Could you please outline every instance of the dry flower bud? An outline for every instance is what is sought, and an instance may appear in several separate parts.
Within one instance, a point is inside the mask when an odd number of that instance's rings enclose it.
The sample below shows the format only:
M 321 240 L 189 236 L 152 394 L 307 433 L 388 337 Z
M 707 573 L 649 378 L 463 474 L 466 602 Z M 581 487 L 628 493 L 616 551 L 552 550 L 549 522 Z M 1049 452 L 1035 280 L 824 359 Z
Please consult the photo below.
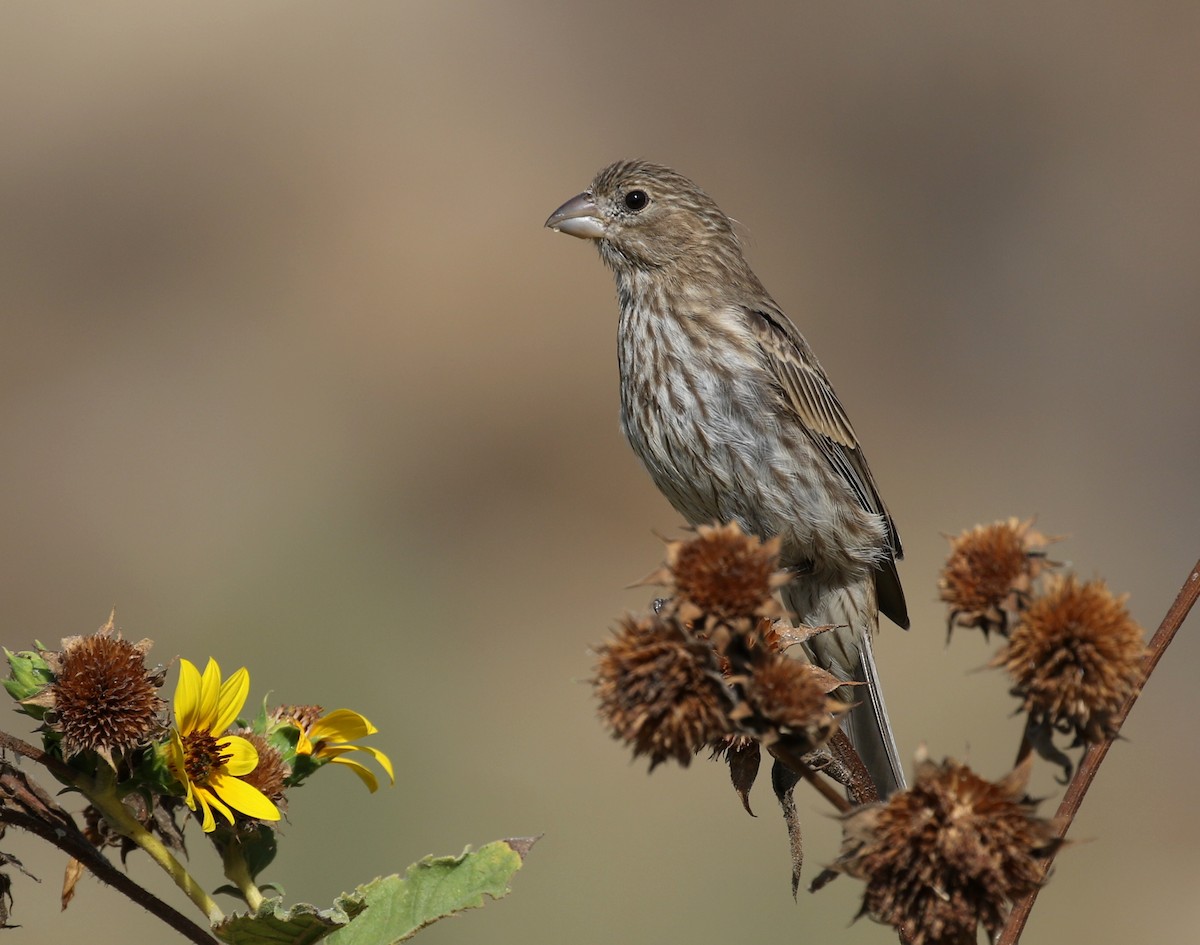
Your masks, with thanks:
M 598 649 L 599 659 L 593 685 L 600 703 L 599 714 L 614 736 L 632 746 L 635 755 L 649 755 L 652 768 L 671 758 L 686 766 L 697 751 L 731 731 L 728 713 L 732 701 L 711 644 L 685 630 L 676 620 L 656 616 L 624 617 L 614 638 Z
M 780 542 L 777 538 L 764 543 L 754 536 L 745 534 L 736 522 L 720 526 L 698 526 L 694 538 L 667 542 L 667 565 L 647 578 L 647 583 L 661 584 L 671 590 L 672 598 L 668 606 L 685 622 L 694 622 L 697 626 L 782 616 L 782 609 L 774 597 L 774 590 L 790 579 L 788 573 L 777 571 Z
M 1054 566 L 1045 559 L 1042 549 L 1052 540 L 1032 529 L 1032 519 L 1022 522 L 1015 518 L 970 529 L 951 539 L 951 551 L 939 579 L 940 598 L 950 607 L 948 633 L 956 626 L 981 629 L 986 637 L 991 631 L 1006 635 L 1015 618 L 1028 602 L 1034 582 L 1043 569 Z
M 1012 693 L 1022 699 L 1031 725 L 1075 733 L 1077 742 L 1097 742 L 1115 733 L 1112 720 L 1139 684 L 1145 652 L 1142 629 L 1130 616 L 1125 605 L 1126 596 L 1114 597 L 1102 580 L 1083 583 L 1073 576 L 1051 578 L 1043 595 L 1034 600 L 991 665 L 1006 669 L 1015 683 Z
M 866 882 L 862 913 L 904 931 L 912 945 L 974 945 L 981 923 L 992 938 L 1003 925 L 1012 901 L 1034 890 L 1043 880 L 1043 862 L 1060 844 L 1049 821 L 1035 816 L 1036 804 L 1024 794 L 1030 768 L 1028 762 L 997 783 L 985 780 L 965 766 L 949 759 L 938 765 L 918 755 L 915 783 L 909 790 L 894 794 L 885 802 L 858 808 L 843 818 L 843 851 L 833 868 Z

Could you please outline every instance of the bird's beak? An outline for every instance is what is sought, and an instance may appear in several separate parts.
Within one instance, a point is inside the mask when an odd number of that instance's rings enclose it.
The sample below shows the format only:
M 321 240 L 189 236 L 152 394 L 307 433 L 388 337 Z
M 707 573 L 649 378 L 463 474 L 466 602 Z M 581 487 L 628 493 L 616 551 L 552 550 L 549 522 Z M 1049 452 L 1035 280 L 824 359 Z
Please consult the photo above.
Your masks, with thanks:
M 570 199 L 561 206 L 547 219 L 545 226 L 560 232 L 583 239 L 601 239 L 605 234 L 605 227 L 591 193 L 585 192 Z

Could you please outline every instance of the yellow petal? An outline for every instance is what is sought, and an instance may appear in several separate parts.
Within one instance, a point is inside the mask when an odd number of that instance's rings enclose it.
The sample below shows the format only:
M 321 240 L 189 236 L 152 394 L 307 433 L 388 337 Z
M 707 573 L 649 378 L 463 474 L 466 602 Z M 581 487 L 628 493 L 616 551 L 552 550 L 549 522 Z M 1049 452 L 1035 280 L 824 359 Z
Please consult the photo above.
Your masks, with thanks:
M 313 744 L 305 732 L 302 726 L 297 723 L 298 737 L 296 748 L 297 755 L 311 755 L 313 752 Z
M 177 730 L 172 729 L 168 746 L 167 766 L 172 774 L 185 788 L 187 804 L 194 809 L 194 805 L 191 800 L 192 788 L 186 773 L 186 756 L 181 737 Z
M 225 772 L 235 777 L 240 777 L 252 771 L 257 765 L 259 758 L 257 751 L 253 744 L 243 737 L 237 736 L 226 736 L 218 741 L 218 747 L 221 754 L 229 756 L 224 765 Z
M 222 814 L 231 824 L 235 822 L 232 810 L 227 805 L 217 794 L 213 789 L 211 783 L 214 778 L 210 776 L 208 784 L 205 787 L 197 786 L 196 791 L 197 795 L 201 797 L 204 802 Z M 210 826 L 207 830 L 214 829 Z
M 218 702 L 211 730 L 214 735 L 220 735 L 234 722 L 245 703 L 249 690 L 249 672 L 243 667 L 230 676 L 220 687 Z
M 358 776 L 372 793 L 376 792 L 379 786 L 376 777 L 370 770 L 361 764 L 348 758 L 340 757 L 335 757 L 331 759 L 332 763 L 340 764 L 346 766 Z
M 219 666 L 214 659 L 210 658 L 201 678 L 199 702 L 195 724 L 196 728 L 204 729 L 214 734 L 220 734 L 221 729 L 216 729 L 214 725 L 217 715 L 218 702 L 221 682 Z
M 384 769 L 388 775 L 391 783 L 395 783 L 393 767 L 389 757 L 381 751 L 372 747 L 356 745 L 352 746 L 337 746 L 324 749 L 317 756 L 327 758 L 332 761 L 336 761 L 347 752 L 360 751 L 370 754 Z M 348 763 L 346 760 L 341 763 Z
M 313 742 L 327 741 L 338 742 L 353 741 L 375 733 L 379 730 L 360 714 L 347 709 L 340 709 L 331 712 L 316 721 L 309 730 L 308 735 Z
M 198 669 L 189 660 L 181 659 L 179 679 L 177 683 L 174 699 L 174 711 L 180 731 L 184 734 L 189 734 L 195 730 L 200 701 L 201 678 Z
M 223 801 L 235 809 L 251 817 L 262 820 L 279 820 L 281 815 L 274 803 L 256 788 L 239 779 L 216 771 L 209 779 L 208 787 L 220 795 Z
M 200 789 L 196 789 L 193 796 L 198 803 L 202 812 L 202 829 L 206 832 L 210 832 L 215 829 L 215 821 L 208 803 L 209 795 Z M 196 809 L 195 802 L 190 807 L 194 810 Z

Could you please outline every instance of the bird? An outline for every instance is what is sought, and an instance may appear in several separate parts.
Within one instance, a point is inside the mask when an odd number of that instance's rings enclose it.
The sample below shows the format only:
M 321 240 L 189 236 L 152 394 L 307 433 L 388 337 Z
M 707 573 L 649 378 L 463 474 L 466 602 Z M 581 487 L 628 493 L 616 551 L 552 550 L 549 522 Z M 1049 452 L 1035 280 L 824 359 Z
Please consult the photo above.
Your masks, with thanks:
M 804 644 L 811 660 L 848 684 L 854 705 L 842 723 L 882 799 L 905 786 L 903 770 L 885 706 L 871 643 L 882 613 L 905 630 L 910 622 L 896 564 L 904 553 L 894 522 L 883 502 L 849 418 L 808 342 L 764 287 L 747 262 L 733 222 L 693 181 L 669 167 L 640 160 L 620 160 L 599 171 L 586 191 L 566 201 L 545 220 L 549 229 L 593 242 L 615 279 L 619 313 L 617 340 L 622 431 L 659 490 L 690 525 L 733 522 L 763 540 L 780 538 L 780 564 L 794 576 L 781 590 L 784 605 L 801 625 L 836 627 L 812 637 Z

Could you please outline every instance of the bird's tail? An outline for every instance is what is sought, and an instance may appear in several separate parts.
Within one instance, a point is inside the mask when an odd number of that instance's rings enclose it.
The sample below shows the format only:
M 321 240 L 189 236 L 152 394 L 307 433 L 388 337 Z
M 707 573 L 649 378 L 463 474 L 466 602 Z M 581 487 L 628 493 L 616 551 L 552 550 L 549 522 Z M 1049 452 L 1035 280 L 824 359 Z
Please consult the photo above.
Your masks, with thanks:
M 871 636 L 879 624 L 873 577 L 848 586 L 821 591 L 798 582 L 784 588 L 785 602 L 801 622 L 813 626 L 832 624 L 838 628 L 812 637 L 805 646 L 814 662 L 841 679 L 865 684 L 835 691 L 834 697 L 855 705 L 844 719 L 842 726 L 873 780 L 881 799 L 905 787 L 903 770 L 888 716 L 873 653 Z
M 905 787 L 905 781 L 897 747 L 891 727 L 874 659 L 870 632 L 860 635 L 859 666 L 855 676 L 868 684 L 864 687 L 856 687 L 855 691 L 860 693 L 865 689 L 867 694 L 859 699 L 861 703 L 851 710 L 846 719 L 846 730 L 851 742 L 862 759 L 875 784 L 881 800 Z

